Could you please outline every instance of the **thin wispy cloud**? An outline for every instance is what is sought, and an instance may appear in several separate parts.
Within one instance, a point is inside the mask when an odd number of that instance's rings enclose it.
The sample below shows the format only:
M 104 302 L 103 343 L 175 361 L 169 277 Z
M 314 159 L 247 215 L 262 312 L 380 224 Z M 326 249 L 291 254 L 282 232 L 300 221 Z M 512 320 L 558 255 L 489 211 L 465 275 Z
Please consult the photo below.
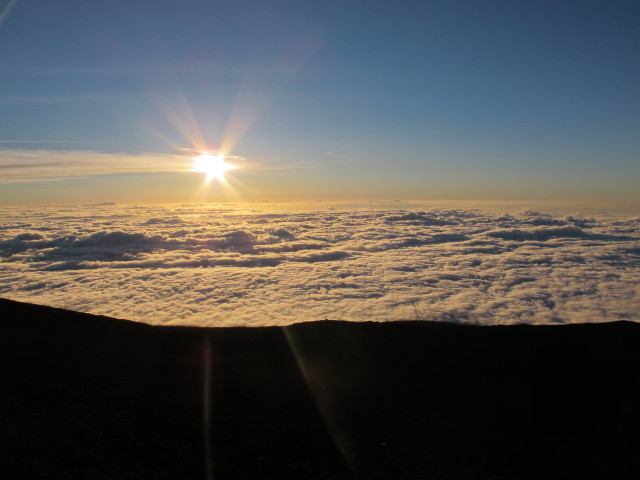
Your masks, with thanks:
M 145 153 L 138 154 L 116 153 L 105 153 L 91 150 L 81 151 L 64 151 L 40 149 L 16 149 L 0 148 L 0 170 L 3 174 L 0 178 L 0 183 L 10 183 L 44 181 L 55 181 L 68 178 L 121 173 L 147 173 L 170 172 L 184 172 L 189 171 L 191 164 L 191 157 L 183 155 L 176 155 Z
M 89 141 L 79 140 L 26 140 L 14 139 L 10 140 L 4 139 L 0 139 L 0 144 L 25 144 L 23 145 L 32 144 L 101 144 L 112 143 L 108 141 L 99 141 L 93 140 Z
M 198 59 L 198 62 L 176 62 L 172 59 L 163 58 L 161 63 L 154 63 L 150 60 L 133 65 L 87 66 L 69 66 L 31 65 L 18 68 L 0 67 L 0 73 L 8 75 L 12 74 L 60 77 L 73 76 L 102 77 L 127 76 L 148 77 L 161 75 L 165 76 L 177 74 L 203 74 L 220 76 L 224 77 L 229 76 L 234 77 L 246 73 L 246 66 L 230 62 L 223 64 L 218 63 L 214 64 L 207 63 L 207 59 Z M 252 72 L 265 75 L 272 75 L 289 76 L 299 71 L 300 67 L 291 67 L 266 63 L 257 63 L 251 67 Z
M 99 102 L 113 102 L 121 99 L 122 97 L 116 95 L 96 94 L 75 94 L 71 95 L 26 95 L 0 96 L 0 104 L 45 104 L 50 105 L 64 103 L 76 103 Z
M 325 158 L 336 163 L 351 163 L 355 160 L 354 159 L 347 156 L 343 155 L 333 152 L 327 151 L 328 152 L 324 152 L 324 154 Z

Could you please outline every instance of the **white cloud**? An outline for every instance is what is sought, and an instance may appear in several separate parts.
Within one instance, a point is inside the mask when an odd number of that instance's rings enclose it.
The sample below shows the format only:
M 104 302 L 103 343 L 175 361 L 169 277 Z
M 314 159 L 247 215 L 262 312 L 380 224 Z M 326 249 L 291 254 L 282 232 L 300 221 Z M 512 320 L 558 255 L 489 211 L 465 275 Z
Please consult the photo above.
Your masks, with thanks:
M 0 296 L 150 322 L 201 325 L 266 325 L 329 318 L 351 320 L 390 320 L 413 319 L 457 321 L 486 324 L 590 322 L 627 319 L 640 321 L 640 221 L 635 217 L 552 216 L 530 211 L 509 215 L 458 209 L 393 210 L 357 208 L 308 211 L 292 208 L 288 212 L 255 205 L 134 207 L 105 205 L 42 209 L 0 209 L 3 227 L 0 231 Z
M 150 154 L 106 153 L 88 150 L 84 151 L 43 150 L 33 149 L 14 149 L 0 148 L 0 183 L 8 183 L 63 180 L 68 178 L 107 174 L 124 173 L 157 172 L 185 172 L 191 169 L 191 157 L 184 155 Z

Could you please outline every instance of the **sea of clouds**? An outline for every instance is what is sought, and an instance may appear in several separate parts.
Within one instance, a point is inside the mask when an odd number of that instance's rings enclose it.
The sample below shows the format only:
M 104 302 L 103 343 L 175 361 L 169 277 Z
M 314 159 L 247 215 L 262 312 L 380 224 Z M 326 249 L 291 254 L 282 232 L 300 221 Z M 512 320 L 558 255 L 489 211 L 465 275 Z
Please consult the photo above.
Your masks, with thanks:
M 0 208 L 0 297 L 157 324 L 180 324 L 204 326 L 250 325 L 282 325 L 325 318 L 356 321 L 428 320 L 488 324 L 597 322 L 640 319 L 640 217 L 608 213 L 560 215 L 527 210 L 502 213 L 470 208 L 427 207 L 400 203 L 385 205 L 364 204 L 342 205 L 323 203 L 315 205 L 255 204 L 146 206 L 87 205 L 83 206 Z

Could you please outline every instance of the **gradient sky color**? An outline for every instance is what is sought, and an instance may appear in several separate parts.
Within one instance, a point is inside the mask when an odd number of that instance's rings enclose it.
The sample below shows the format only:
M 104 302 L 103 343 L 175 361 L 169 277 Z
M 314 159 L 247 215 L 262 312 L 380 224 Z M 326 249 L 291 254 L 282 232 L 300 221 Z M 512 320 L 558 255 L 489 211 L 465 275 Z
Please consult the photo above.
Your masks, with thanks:
M 134 203 L 233 200 L 391 199 L 578 200 L 640 201 L 640 3 L 633 1 L 356 1 L 60 0 L 0 0 L 0 204 L 104 202 Z M 241 168 L 228 173 L 229 184 L 203 184 L 203 175 L 190 171 L 190 159 L 203 150 L 227 152 Z

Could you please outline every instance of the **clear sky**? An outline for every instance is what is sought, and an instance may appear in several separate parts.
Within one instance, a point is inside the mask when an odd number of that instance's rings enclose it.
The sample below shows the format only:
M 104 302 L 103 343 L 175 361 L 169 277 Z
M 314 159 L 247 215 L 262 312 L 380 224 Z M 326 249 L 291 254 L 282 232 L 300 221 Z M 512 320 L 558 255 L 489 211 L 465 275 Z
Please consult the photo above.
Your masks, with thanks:
M 207 200 L 414 199 L 459 199 L 640 200 L 640 1 L 478 1 L 363 1 L 45 0 L 0 0 L 0 203 L 179 202 Z M 204 174 L 190 171 L 192 157 L 206 151 L 225 154 L 238 168 L 226 174 L 227 182 L 203 183 Z

